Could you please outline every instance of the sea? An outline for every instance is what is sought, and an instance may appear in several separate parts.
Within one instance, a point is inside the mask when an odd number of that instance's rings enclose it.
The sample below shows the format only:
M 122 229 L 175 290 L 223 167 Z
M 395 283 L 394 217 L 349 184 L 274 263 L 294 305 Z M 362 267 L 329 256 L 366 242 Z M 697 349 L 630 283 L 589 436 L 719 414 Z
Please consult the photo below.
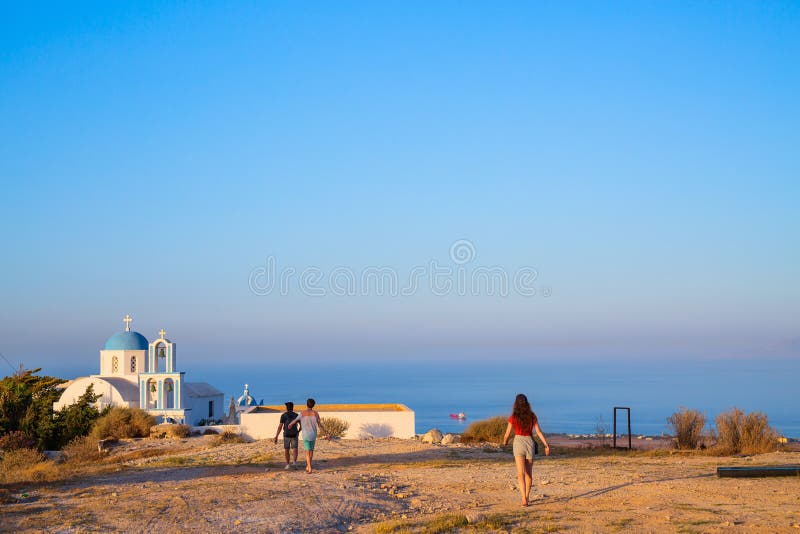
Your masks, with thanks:
M 186 381 L 207 382 L 224 392 L 226 407 L 231 396 L 238 399 L 247 383 L 251 394 L 261 404 L 283 404 L 287 399 L 302 405 L 309 396 L 319 403 L 401 403 L 414 410 L 417 433 L 437 428 L 444 432 L 462 432 L 471 422 L 498 415 L 509 415 L 516 393 L 526 393 L 546 433 L 595 434 L 599 427 L 612 431 L 614 407 L 630 407 L 632 434 L 657 436 L 668 431 L 666 419 L 683 406 L 705 412 L 709 424 L 720 413 L 734 407 L 767 414 L 771 425 L 785 436 L 800 438 L 800 406 L 797 383 L 800 372 L 800 359 L 747 359 L 717 360 L 661 359 L 657 361 L 580 359 L 573 360 L 475 361 L 422 361 L 411 359 L 406 361 L 284 362 L 270 361 L 251 363 L 231 361 L 220 363 L 180 361 L 187 368 Z M 69 378 L 95 373 L 94 369 L 45 369 L 43 373 Z M 627 420 L 625 412 L 618 412 L 618 434 L 626 431 Z M 449 417 L 460 412 L 467 416 L 463 422 Z

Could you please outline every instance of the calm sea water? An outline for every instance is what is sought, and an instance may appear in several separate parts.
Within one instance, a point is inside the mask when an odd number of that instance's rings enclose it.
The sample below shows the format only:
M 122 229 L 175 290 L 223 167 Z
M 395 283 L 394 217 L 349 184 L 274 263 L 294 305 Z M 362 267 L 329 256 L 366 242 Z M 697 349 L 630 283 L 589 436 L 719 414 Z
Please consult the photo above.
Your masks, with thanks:
M 286 400 L 301 402 L 311 395 L 320 403 L 403 403 L 415 411 L 417 432 L 423 432 L 433 427 L 446 431 L 462 431 L 469 422 L 496 415 L 508 414 L 515 394 L 521 392 L 528 394 L 545 432 L 594 433 L 600 417 L 611 428 L 613 406 L 630 406 L 634 434 L 658 435 L 666 430 L 666 418 L 681 406 L 699 409 L 711 420 L 720 412 L 735 406 L 747 411 L 761 411 L 769 415 L 771 424 L 787 436 L 800 437 L 800 413 L 796 383 L 800 370 L 800 362 L 787 359 L 775 360 L 730 360 L 634 362 L 616 361 L 433 362 L 410 361 L 403 363 L 363 362 L 296 364 L 271 363 L 259 364 L 228 363 L 220 365 L 182 363 L 189 366 L 186 380 L 209 382 L 224 392 L 226 405 L 230 397 L 241 395 L 244 383 L 249 383 L 252 396 L 269 404 L 281 404 Z M 464 411 L 468 418 L 466 422 L 453 421 L 448 414 Z M 58 375 L 68 377 L 96 372 L 89 368 Z M 44 372 L 56 374 L 55 370 L 45 368 Z

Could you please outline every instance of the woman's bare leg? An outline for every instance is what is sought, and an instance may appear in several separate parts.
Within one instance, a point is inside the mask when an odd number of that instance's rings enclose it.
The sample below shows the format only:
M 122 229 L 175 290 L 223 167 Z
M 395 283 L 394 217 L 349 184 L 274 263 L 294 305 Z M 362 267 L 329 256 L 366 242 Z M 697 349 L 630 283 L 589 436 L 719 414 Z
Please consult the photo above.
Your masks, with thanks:
M 527 491 L 529 491 L 530 485 L 529 481 L 526 488 L 526 461 L 524 456 L 514 456 L 517 470 L 518 484 L 519 489 L 522 499 L 522 505 L 527 506 L 528 502 L 527 495 Z
M 524 459 L 525 475 L 525 498 L 526 502 L 529 501 L 531 488 L 532 484 L 532 468 L 533 460 Z
M 312 470 L 312 466 L 313 450 L 306 450 L 306 472 L 311 474 Z

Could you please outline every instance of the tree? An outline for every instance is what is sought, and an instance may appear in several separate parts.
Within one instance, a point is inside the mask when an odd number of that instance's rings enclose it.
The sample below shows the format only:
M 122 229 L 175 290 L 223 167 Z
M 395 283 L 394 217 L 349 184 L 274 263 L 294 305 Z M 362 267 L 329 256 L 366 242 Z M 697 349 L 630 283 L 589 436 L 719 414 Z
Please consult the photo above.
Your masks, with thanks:
M 21 430 L 27 433 L 34 425 L 33 420 L 45 415 L 52 416 L 52 405 L 60 396 L 61 391 L 56 388 L 66 380 L 48 376 L 35 376 L 42 369 L 38 368 L 33 370 L 20 370 L 13 375 L 4 377 L 0 382 L 0 435 L 14 431 Z
M 59 449 L 76 437 L 87 435 L 100 414 L 94 404 L 100 396 L 95 394 L 91 385 L 75 403 L 54 413 L 53 404 L 60 398 L 62 391 L 57 387 L 66 381 L 55 377 L 35 375 L 42 370 L 38 368 L 33 370 L 21 370 L 13 375 L 4 377 L 0 383 L 0 436 L 17 431 L 23 432 L 25 436 L 34 441 L 39 449 Z
M 74 403 L 59 410 L 54 416 L 54 422 L 56 433 L 56 439 L 53 443 L 59 449 L 77 437 L 84 436 L 89 434 L 95 422 L 101 415 L 95 404 L 100 395 L 94 393 L 93 389 L 93 385 L 90 384 L 83 395 Z

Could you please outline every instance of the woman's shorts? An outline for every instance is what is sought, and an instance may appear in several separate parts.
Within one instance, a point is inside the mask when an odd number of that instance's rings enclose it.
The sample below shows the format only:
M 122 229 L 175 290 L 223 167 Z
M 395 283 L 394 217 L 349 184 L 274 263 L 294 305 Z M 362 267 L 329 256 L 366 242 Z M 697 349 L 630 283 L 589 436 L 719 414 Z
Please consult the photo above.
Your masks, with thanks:
M 315 446 L 315 441 L 317 440 L 305 440 L 304 438 L 303 443 L 304 450 L 311 451 L 313 451 Z
M 533 460 L 534 454 L 534 443 L 531 436 L 515 436 L 513 443 L 513 456 L 523 456 L 529 460 Z

